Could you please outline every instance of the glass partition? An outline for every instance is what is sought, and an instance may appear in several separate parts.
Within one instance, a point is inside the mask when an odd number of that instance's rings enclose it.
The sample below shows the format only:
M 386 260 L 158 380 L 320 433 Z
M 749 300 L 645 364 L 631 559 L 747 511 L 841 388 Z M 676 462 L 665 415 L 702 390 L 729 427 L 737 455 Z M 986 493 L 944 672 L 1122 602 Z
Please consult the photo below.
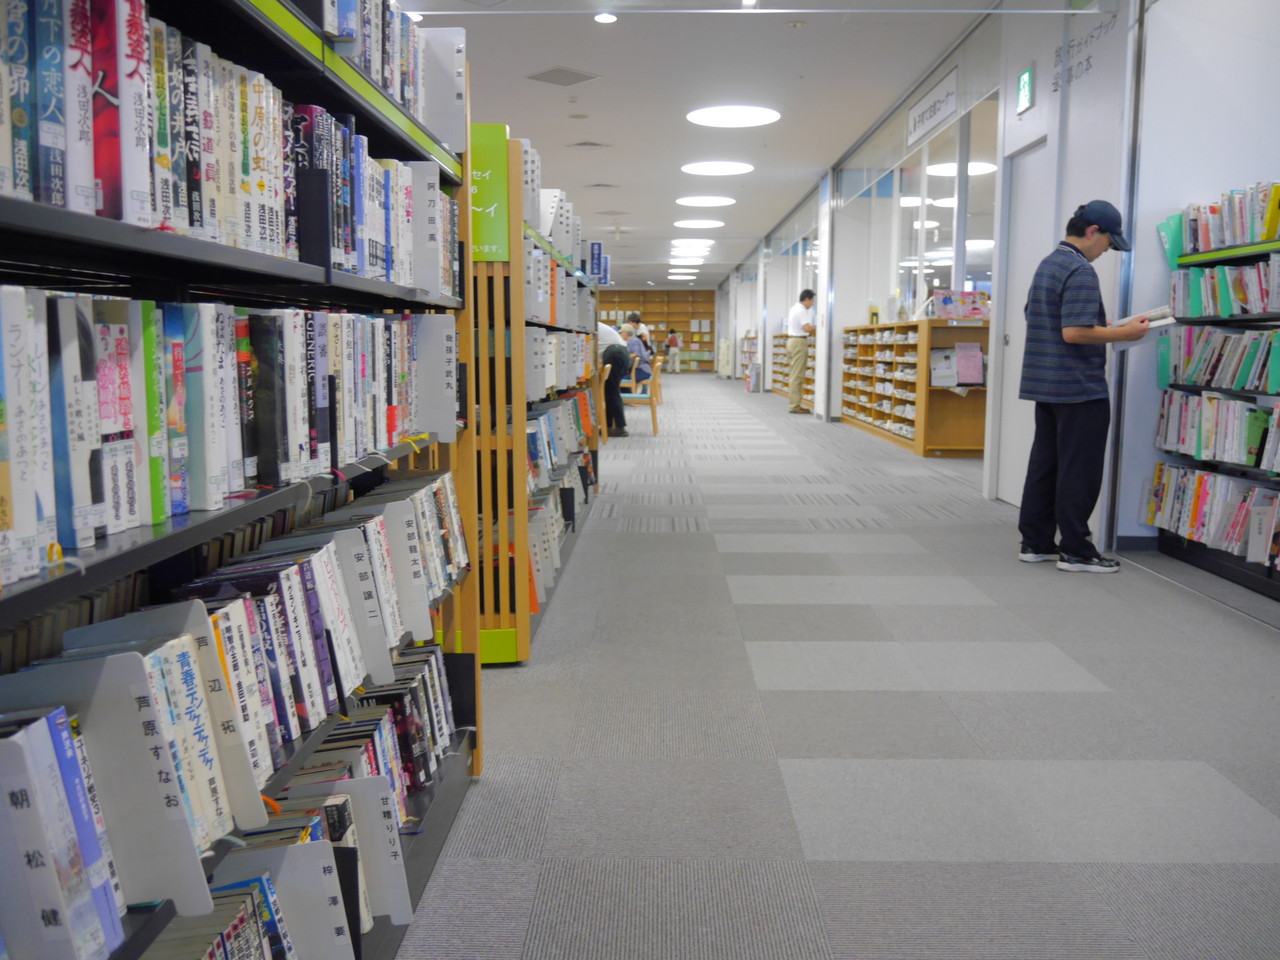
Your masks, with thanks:
M 967 211 L 965 230 L 965 270 L 963 291 L 982 291 L 990 295 L 994 254 L 997 151 L 998 97 L 994 94 L 974 107 L 970 115 Z

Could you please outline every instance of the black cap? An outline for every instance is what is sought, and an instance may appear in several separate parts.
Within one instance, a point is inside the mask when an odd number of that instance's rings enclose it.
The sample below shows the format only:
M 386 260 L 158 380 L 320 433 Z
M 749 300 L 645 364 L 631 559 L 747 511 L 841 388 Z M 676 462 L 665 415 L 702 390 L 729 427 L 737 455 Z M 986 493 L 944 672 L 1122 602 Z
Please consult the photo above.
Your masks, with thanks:
M 1083 219 L 1087 224 L 1096 225 L 1104 232 L 1110 235 L 1111 248 L 1126 252 L 1131 250 L 1130 242 L 1122 234 L 1122 218 L 1118 209 L 1106 200 L 1092 200 L 1077 209 L 1075 216 Z

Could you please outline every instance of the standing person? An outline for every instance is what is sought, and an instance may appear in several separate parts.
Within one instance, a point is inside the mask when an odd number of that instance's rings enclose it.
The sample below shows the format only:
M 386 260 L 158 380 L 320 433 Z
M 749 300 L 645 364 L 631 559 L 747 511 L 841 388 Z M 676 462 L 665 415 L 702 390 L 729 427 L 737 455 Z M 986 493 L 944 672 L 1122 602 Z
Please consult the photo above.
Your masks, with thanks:
M 681 347 L 680 334 L 675 330 L 668 327 L 666 342 L 666 351 L 667 361 L 670 367 L 670 373 L 677 374 L 680 372 L 680 351 Z
M 637 333 L 633 325 L 629 323 L 624 323 L 619 332 L 625 342 L 629 354 L 640 358 L 635 370 L 634 381 L 637 384 L 648 379 L 652 376 L 651 360 L 652 355 Z M 631 362 L 628 358 L 628 370 Z
M 802 407 L 804 375 L 808 352 L 808 337 L 814 330 L 812 309 L 815 297 L 814 291 L 806 289 L 801 292 L 798 303 L 792 307 L 786 319 L 787 351 L 789 366 L 789 413 L 800 414 L 805 412 Z
M 652 355 L 653 347 L 650 338 L 650 332 L 648 327 L 642 322 L 640 313 L 635 312 L 627 313 L 626 322 L 632 325 L 636 334 L 644 345 L 649 354 Z
M 1094 200 L 1079 207 L 1066 226 L 1066 236 L 1036 269 L 1025 308 L 1027 333 L 1019 397 L 1035 402 L 1035 431 L 1020 510 L 1019 529 L 1022 541 L 1018 559 L 1027 562 L 1057 561 L 1057 569 L 1070 572 L 1115 573 L 1120 561 L 1101 555 L 1091 540 L 1088 522 L 1100 493 L 1111 408 L 1105 374 L 1106 343 L 1141 339 L 1149 328 L 1146 317 L 1137 317 L 1118 327 L 1109 327 L 1093 262 L 1109 249 L 1130 251 L 1118 209 L 1106 200 Z M 1055 546 L 1055 527 L 1061 537 Z
M 629 371 L 631 359 L 624 339 L 613 327 L 603 322 L 597 321 L 597 339 L 600 369 L 606 364 L 611 364 L 610 374 L 604 385 L 606 428 L 610 437 L 627 437 L 625 407 L 621 394 L 621 383 Z

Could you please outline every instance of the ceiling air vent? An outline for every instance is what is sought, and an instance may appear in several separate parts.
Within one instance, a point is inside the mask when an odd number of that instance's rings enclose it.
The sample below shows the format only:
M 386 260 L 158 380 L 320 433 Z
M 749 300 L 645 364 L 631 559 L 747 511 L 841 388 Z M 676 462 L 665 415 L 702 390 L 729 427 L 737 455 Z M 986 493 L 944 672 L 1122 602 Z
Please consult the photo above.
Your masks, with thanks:
M 585 186 L 589 189 L 593 188 L 612 189 L 618 188 L 618 185 L 609 183 L 593 183 Z
M 556 67 L 528 76 L 528 79 L 566 87 L 598 78 L 598 75 L 588 73 L 564 67 Z
M 571 148 L 606 148 L 612 145 L 588 140 L 584 140 L 566 145 Z
M 595 215 L 602 216 L 621 216 L 628 215 L 629 211 L 611 210 L 606 210 L 602 211 L 597 211 Z
M 508 0 L 465 0 L 473 5 L 483 7 L 494 7 L 506 2 Z

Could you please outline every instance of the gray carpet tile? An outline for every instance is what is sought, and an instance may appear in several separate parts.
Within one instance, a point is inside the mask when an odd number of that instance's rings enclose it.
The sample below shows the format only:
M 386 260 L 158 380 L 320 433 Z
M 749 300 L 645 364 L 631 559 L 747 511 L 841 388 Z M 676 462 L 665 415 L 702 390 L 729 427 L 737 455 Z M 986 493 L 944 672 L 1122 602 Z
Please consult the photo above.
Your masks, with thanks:
M 769 555 L 797 553 L 836 554 L 865 554 L 874 555 L 897 554 L 919 555 L 925 552 L 924 548 L 909 536 L 871 532 L 856 534 L 785 534 L 762 532 L 748 534 L 716 533 L 715 541 L 719 551 L 727 553 L 757 553 Z
M 1196 689 L 1215 689 L 1224 694 L 1249 690 L 1261 692 L 1274 689 L 1280 676 L 1276 670 L 1276 644 L 1222 636 L 1183 637 L 1170 633 L 1144 639 L 1132 638 L 1123 645 L 1106 639 L 1058 640 L 1057 645 L 1115 689 L 1145 691 Z
M 731 576 L 727 577 L 734 604 L 771 603 L 784 596 L 789 603 L 835 605 L 854 604 L 909 605 L 992 605 L 993 600 L 967 580 L 958 576 L 897 575 L 821 576 L 803 577 L 782 575 L 773 577 L 759 576 Z
M 484 733 L 484 749 L 486 757 L 521 756 L 543 757 L 560 752 L 572 736 L 580 703 L 585 695 L 580 684 L 550 686 L 523 681 L 519 683 L 489 682 L 492 677 L 511 676 L 525 669 L 518 667 L 510 670 L 485 672 L 484 679 L 486 696 L 483 711 Z
M 1280 863 L 1280 820 L 1203 762 L 1165 761 L 831 760 L 779 760 L 808 858 L 838 860 L 1210 863 Z
M 998 641 L 979 641 L 959 642 L 939 640 L 924 640 L 901 645 L 910 661 L 925 679 L 928 689 L 958 691 L 1066 691 L 1101 692 L 1108 688 L 1054 644 L 1041 641 L 1028 641 L 1014 644 Z
M 869 553 L 844 553 L 832 555 L 838 573 L 845 575 L 915 577 L 923 576 L 954 577 L 970 572 L 964 564 L 926 553 L 873 554 Z
M 932 758 L 983 758 L 987 755 L 979 741 L 970 733 L 941 696 L 935 693 L 867 691 L 852 692 L 762 690 L 759 695 L 767 722 L 768 735 L 779 758 L 917 759 Z
M 693 857 L 800 858 L 800 840 L 777 761 L 708 759 L 616 760 L 564 760 L 557 776 L 553 803 L 548 813 L 541 855 L 571 857 Z
M 1107 901 L 1073 865 L 985 863 L 945 864 L 848 863 L 809 863 L 809 869 L 833 955 L 841 960 L 1126 960 L 1151 960 Z
M 759 553 L 726 553 L 721 555 L 721 565 L 725 574 L 736 575 L 835 575 L 844 572 L 832 556 L 823 554 L 796 554 L 774 555 Z
M 1280 816 L 1280 761 L 1268 760 L 1218 760 L 1211 763 L 1214 768 L 1237 787 L 1273 813 Z
M 1006 608 L 997 606 L 965 606 L 941 605 L 916 607 L 879 605 L 873 603 L 870 607 L 893 639 L 906 642 L 943 640 L 952 641 L 976 641 L 980 642 L 1041 640 L 1045 638 L 1035 627 Z
M 804 864 L 785 860 L 627 859 L 565 859 L 544 865 L 524 960 L 815 960 L 832 960 Z
M 494 757 L 486 760 L 483 775 L 474 782 L 468 792 L 441 855 L 444 859 L 486 859 L 529 860 L 540 855 L 544 843 L 548 816 L 552 810 L 554 791 L 563 761 L 551 753 L 540 757 Z
M 1251 864 L 1088 864 L 1080 869 L 1126 924 L 1152 960 L 1204 960 L 1208 958 L 1230 958 L 1234 960 L 1272 960 L 1280 955 L 1280 866 Z
M 736 608 L 743 640 L 758 642 L 783 641 L 889 641 L 894 639 L 870 606 L 803 605 L 795 604 L 775 603 L 766 604 L 741 605 Z
M 401 960 L 521 960 L 534 907 L 541 865 L 538 861 L 444 860 L 439 863 L 426 888 L 398 953 Z
M 1075 692 L 1003 693 L 943 693 L 943 701 L 992 760 L 1197 760 L 1196 755 L 1165 728 L 1149 722 L 1117 693 Z
M 586 697 L 576 716 L 572 736 L 567 740 L 569 753 L 573 758 L 642 758 L 775 759 L 769 735 L 770 728 L 756 690 L 648 690 L 614 689 Z
M 1196 756 L 1211 763 L 1226 761 L 1280 763 L 1280 692 L 1251 687 L 1229 692 L 1215 687 L 1150 691 L 1122 691 L 1121 695 L 1144 719 L 1158 726 L 1194 752 Z
M 757 685 L 763 690 L 925 691 L 931 689 L 924 676 L 908 657 L 904 645 L 889 641 L 871 641 L 852 643 L 798 640 L 794 641 L 754 641 L 744 644 Z
M 584 681 L 590 689 L 612 690 L 620 688 L 655 691 L 686 691 L 709 690 L 751 691 L 756 689 L 752 666 L 741 643 L 729 637 L 712 645 L 692 642 L 697 635 L 674 630 L 665 632 L 650 629 L 646 642 L 599 642 L 593 645 L 584 659 Z M 731 634 L 737 634 L 736 621 L 731 627 Z

